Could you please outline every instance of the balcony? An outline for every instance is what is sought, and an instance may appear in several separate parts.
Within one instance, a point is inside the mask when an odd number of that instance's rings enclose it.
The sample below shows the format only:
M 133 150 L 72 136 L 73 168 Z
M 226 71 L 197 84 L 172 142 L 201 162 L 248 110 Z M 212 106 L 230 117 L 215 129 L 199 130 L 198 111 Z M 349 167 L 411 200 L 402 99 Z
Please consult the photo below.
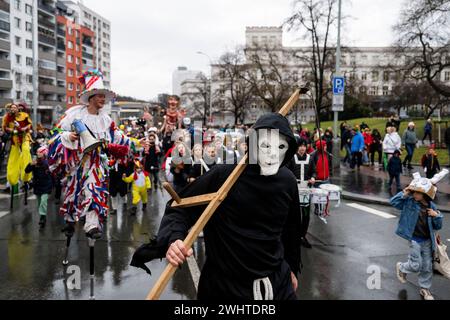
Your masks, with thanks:
M 42 68 L 40 68 L 38 69 L 39 75 L 40 76 L 54 78 L 56 78 L 56 70 L 50 70 Z
M 41 34 L 39 34 L 38 37 L 39 42 L 49 45 L 54 46 L 56 45 L 56 41 L 55 39 L 45 35 Z
M 40 82 L 39 87 L 39 92 L 41 92 L 45 94 L 55 94 L 57 91 L 57 87 L 56 85 L 46 84 L 41 84 Z
M 7 21 L 0 20 L 0 29 L 5 31 L 10 32 L 10 23 L 6 22 Z
M 57 80 L 64 80 L 65 82 L 66 78 L 66 74 L 62 72 L 57 72 L 56 76 Z
M 63 30 L 59 28 L 58 27 L 57 32 L 58 36 L 64 37 L 64 38 L 66 37 L 66 33 L 65 30 Z
M 89 54 L 85 52 L 83 52 L 82 57 L 85 59 L 93 60 L 93 55 L 91 54 Z
M 0 97 L 0 106 L 5 106 L 5 105 L 13 102 L 13 100 L 8 98 L 4 98 Z
M 38 21 L 38 23 L 39 25 L 44 26 L 52 30 L 54 30 L 56 26 L 55 23 L 52 22 L 44 18 L 40 18 Z
M 54 15 L 55 13 L 55 8 L 44 3 L 43 1 L 39 1 L 38 4 L 38 9 L 43 11 L 49 14 Z
M 39 105 L 42 106 L 50 106 L 55 107 L 59 105 L 61 106 L 63 103 L 59 101 L 51 100 L 39 99 Z
M 0 0 L 0 10 L 2 10 L 9 13 L 10 11 L 10 4 L 7 2 L 3 0 Z
M 41 59 L 51 61 L 55 61 L 56 59 L 56 53 L 48 52 L 40 50 L 38 55 L 39 59 Z
M 0 89 L 12 89 L 13 85 L 13 84 L 12 80 L 0 80 Z
M 2 60 L 4 59 L 0 60 L 0 69 L 12 70 L 11 69 L 11 61 L 9 60 Z
M 65 52 L 66 48 L 65 44 L 60 42 L 58 42 L 57 47 L 58 50 L 63 51 Z
M 11 49 L 11 45 L 9 41 L 6 41 L 2 39 L 0 39 L 0 50 L 8 52 L 10 52 Z
M 60 95 L 65 95 L 66 93 L 66 89 L 65 87 L 57 86 L 56 88 L 56 92 Z

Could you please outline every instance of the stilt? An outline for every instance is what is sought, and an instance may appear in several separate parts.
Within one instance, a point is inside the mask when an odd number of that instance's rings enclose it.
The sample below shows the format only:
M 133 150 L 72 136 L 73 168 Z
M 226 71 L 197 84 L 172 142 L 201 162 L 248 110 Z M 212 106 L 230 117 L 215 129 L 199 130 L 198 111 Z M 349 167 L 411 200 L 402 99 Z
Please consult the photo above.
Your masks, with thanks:
M 24 205 L 27 206 L 28 204 L 28 191 L 29 185 L 28 183 L 24 183 Z
M 10 192 L 10 209 L 13 210 L 14 204 L 14 192 L 15 188 L 14 186 L 10 186 L 11 191 Z
M 65 257 L 62 263 L 63 263 L 64 266 L 67 266 L 69 263 L 68 258 L 69 250 L 71 242 L 71 238 L 73 237 L 67 237 L 66 244 L 66 248 Z
M 88 240 L 90 252 L 90 296 L 89 300 L 95 300 L 94 287 L 95 273 L 94 256 L 94 252 L 95 244 L 96 240 L 92 239 L 90 239 Z

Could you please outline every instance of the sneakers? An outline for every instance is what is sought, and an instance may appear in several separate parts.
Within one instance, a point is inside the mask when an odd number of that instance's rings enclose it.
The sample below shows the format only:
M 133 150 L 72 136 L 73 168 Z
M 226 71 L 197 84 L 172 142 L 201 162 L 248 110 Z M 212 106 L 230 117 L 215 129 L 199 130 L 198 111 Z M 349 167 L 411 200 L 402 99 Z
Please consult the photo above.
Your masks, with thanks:
M 97 228 L 93 228 L 93 229 L 86 233 L 86 237 L 87 237 L 94 240 L 99 240 L 102 236 L 102 232 Z
M 407 275 L 400 270 L 401 262 L 398 262 L 396 266 L 396 274 L 399 281 L 404 284 L 407 282 L 406 277 Z
M 312 245 L 309 242 L 305 237 L 302 237 L 301 240 L 301 245 L 306 248 L 308 249 L 312 249 Z
M 430 290 L 422 288 L 421 290 L 420 288 L 420 294 L 423 298 L 425 300 L 430 301 L 435 300 L 433 296 L 430 291 Z

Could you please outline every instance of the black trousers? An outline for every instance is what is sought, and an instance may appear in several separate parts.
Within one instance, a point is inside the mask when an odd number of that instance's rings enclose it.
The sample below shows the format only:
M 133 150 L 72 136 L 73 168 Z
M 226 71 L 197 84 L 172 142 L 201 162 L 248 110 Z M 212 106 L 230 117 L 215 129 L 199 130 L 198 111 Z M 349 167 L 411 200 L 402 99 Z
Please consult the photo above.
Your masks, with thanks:
M 302 219 L 302 223 L 300 232 L 300 236 L 303 238 L 305 238 L 307 234 L 309 228 L 310 222 L 310 215 L 311 207 L 309 206 L 305 207 L 301 206 L 300 208 Z
M 361 167 L 362 163 L 362 152 L 353 152 L 352 154 L 351 169 L 354 169 L 357 164 L 358 168 Z

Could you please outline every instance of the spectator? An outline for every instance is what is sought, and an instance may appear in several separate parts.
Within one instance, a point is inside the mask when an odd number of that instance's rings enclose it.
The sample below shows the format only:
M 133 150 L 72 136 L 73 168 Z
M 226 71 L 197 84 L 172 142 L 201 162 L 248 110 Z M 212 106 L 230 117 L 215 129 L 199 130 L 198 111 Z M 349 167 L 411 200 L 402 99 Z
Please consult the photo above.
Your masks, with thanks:
M 374 129 L 372 132 L 372 143 L 370 146 L 371 163 L 373 167 L 375 164 L 375 154 L 378 153 L 378 164 L 381 165 L 382 163 L 382 137 L 378 129 Z
M 354 128 L 355 134 L 352 139 L 351 146 L 351 150 L 352 156 L 351 167 L 352 171 L 357 166 L 359 170 L 362 163 L 362 157 L 365 146 L 364 142 L 364 138 L 360 131 L 359 125 Z
M 414 169 L 411 165 L 411 161 L 412 161 L 417 142 L 418 142 L 417 136 L 415 130 L 415 126 L 414 122 L 410 122 L 407 129 L 405 131 L 403 135 L 402 140 L 403 145 L 405 145 L 407 151 L 407 155 L 404 160 L 403 165 L 406 169 L 406 167 L 410 170 Z
M 387 163 L 393 155 L 394 152 L 401 149 L 401 145 L 402 143 L 401 138 L 398 134 L 395 127 L 388 127 L 387 129 L 387 133 L 383 142 L 383 151 L 386 155 L 387 159 Z
M 389 186 L 390 190 L 392 188 L 392 184 L 394 179 L 396 180 L 396 184 L 397 192 L 401 191 L 400 175 L 402 174 L 402 162 L 400 158 L 401 152 L 398 150 L 396 150 L 391 158 L 388 163 L 387 170 L 389 174 L 390 179 L 389 180 Z
M 366 128 L 363 133 L 365 148 L 363 154 L 363 163 L 366 165 L 368 165 L 370 161 L 369 162 L 370 150 L 370 146 L 372 145 L 373 141 L 372 133 L 371 132 L 370 128 Z
M 444 140 L 447 147 L 449 159 L 449 167 L 450 165 L 450 127 L 448 128 L 447 128 L 445 132 L 445 136 Z
M 433 127 L 432 120 L 430 119 L 428 119 L 424 129 L 424 136 L 422 140 L 422 143 L 425 144 L 425 141 L 428 136 L 430 143 L 431 146 L 432 142 L 432 133 Z
M 438 160 L 437 154 L 434 149 L 433 145 L 429 147 L 428 151 L 422 158 L 422 159 L 421 163 L 424 170 L 428 179 L 431 179 L 441 170 L 439 161 Z
M 327 144 L 327 148 L 328 152 L 332 154 L 333 152 L 333 142 L 334 136 L 332 128 L 331 127 L 326 130 L 324 136 L 323 134 L 323 139 L 326 143 Z

